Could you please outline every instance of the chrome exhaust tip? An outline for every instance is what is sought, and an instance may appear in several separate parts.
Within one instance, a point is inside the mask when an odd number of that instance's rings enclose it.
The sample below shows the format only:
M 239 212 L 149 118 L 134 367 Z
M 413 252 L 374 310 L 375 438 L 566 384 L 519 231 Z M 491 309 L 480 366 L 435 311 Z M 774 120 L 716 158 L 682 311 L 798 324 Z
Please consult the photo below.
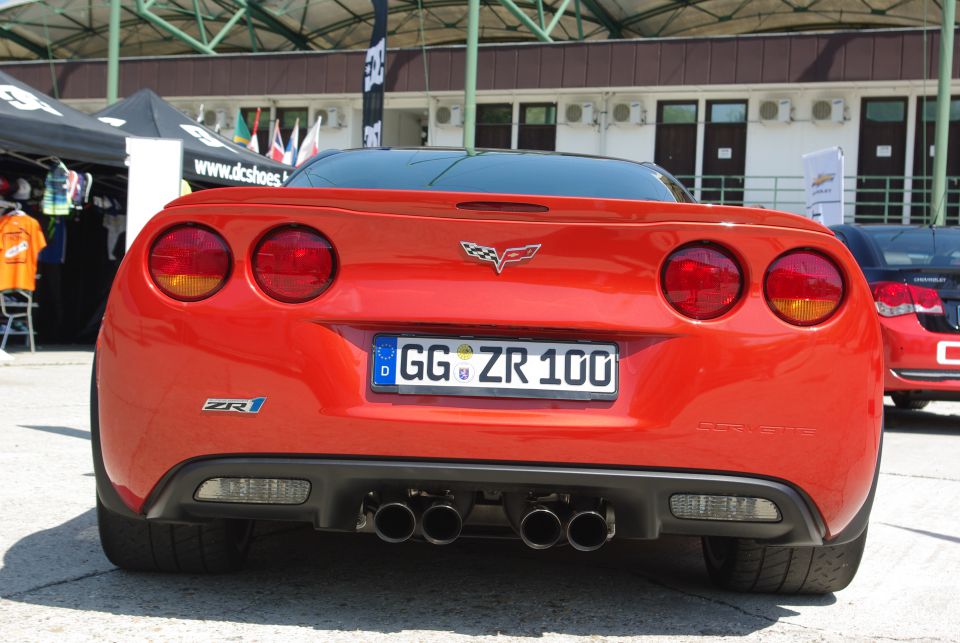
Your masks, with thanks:
M 390 543 L 400 543 L 409 539 L 414 533 L 416 526 L 416 515 L 409 505 L 404 502 L 389 502 L 379 506 L 374 515 L 374 526 L 376 534 L 383 540 Z
M 594 551 L 603 546 L 608 538 L 608 524 L 606 518 L 597 511 L 579 511 L 571 517 L 567 525 L 566 533 L 568 542 L 574 549 L 585 552 Z
M 519 532 L 522 540 L 529 547 L 539 550 L 547 549 L 559 542 L 563 535 L 562 523 L 558 515 L 550 509 L 541 505 L 535 505 L 521 519 Z
M 445 545 L 454 542 L 460 535 L 463 524 L 463 519 L 460 513 L 453 505 L 446 501 L 437 501 L 431 505 L 423 512 L 421 520 L 421 527 L 424 537 L 429 543 L 437 545 Z

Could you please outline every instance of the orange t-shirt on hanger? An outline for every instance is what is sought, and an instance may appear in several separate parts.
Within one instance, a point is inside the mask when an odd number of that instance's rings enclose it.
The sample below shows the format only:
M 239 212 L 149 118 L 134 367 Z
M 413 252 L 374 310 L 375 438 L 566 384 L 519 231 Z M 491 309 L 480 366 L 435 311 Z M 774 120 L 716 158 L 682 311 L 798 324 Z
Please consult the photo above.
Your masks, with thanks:
M 35 290 L 35 283 L 38 255 L 47 244 L 39 224 L 35 219 L 24 214 L 11 214 L 0 217 L 0 291 L 11 289 Z

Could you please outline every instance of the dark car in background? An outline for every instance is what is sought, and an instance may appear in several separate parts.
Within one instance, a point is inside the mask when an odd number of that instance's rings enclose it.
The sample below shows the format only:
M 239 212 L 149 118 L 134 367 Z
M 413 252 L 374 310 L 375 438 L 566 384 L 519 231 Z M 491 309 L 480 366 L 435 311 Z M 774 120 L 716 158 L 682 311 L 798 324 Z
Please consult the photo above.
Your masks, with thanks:
M 880 319 L 884 342 L 885 366 L 885 393 L 891 396 L 897 408 L 921 409 L 931 400 L 960 400 L 960 228 L 898 225 L 843 225 L 831 228 L 849 248 L 861 267 L 871 288 Z

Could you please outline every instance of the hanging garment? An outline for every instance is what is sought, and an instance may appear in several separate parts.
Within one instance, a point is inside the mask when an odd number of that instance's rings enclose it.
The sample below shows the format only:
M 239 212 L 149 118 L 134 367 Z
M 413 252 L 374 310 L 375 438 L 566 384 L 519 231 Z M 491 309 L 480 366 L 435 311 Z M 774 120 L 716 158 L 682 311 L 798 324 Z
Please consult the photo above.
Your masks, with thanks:
M 45 231 L 45 236 L 49 240 L 46 246 L 39 255 L 39 262 L 47 264 L 64 264 L 66 259 L 67 235 L 67 220 L 63 217 L 50 217 L 46 219 L 49 223 Z
M 105 212 L 103 218 L 103 225 L 106 229 L 108 233 L 107 238 L 107 248 L 109 260 L 116 261 L 117 259 L 115 251 L 120 235 L 126 232 L 126 215 L 122 214 L 107 213 Z
M 46 176 L 45 185 L 42 203 L 42 213 L 49 216 L 68 216 L 71 212 L 71 204 L 68 192 L 69 170 L 61 163 L 57 163 Z
M 40 251 L 47 245 L 38 222 L 25 214 L 16 213 L 0 217 L 0 286 L 0 290 L 12 289 L 35 290 L 36 284 L 37 261 Z

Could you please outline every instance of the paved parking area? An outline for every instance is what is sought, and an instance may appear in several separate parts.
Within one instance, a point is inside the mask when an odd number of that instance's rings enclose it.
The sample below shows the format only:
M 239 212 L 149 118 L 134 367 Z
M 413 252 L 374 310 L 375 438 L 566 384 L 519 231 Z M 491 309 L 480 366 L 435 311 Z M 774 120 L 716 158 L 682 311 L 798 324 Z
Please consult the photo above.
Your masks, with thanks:
M 882 473 L 863 566 L 849 589 L 823 597 L 744 596 L 713 590 L 703 569 L 696 538 L 667 538 L 648 544 L 614 543 L 593 555 L 560 550 L 533 553 L 517 542 L 460 542 L 445 548 L 417 544 L 389 545 L 367 536 L 330 536 L 302 529 L 281 532 L 261 528 L 255 541 L 247 571 L 222 578 L 134 574 L 116 570 L 100 552 L 96 527 L 87 402 L 91 356 L 90 352 L 47 352 L 34 355 L 16 353 L 13 362 L 0 362 L 0 634 L 3 641 L 60 639 L 151 640 L 382 640 L 448 641 L 479 638 L 564 640 L 609 638 L 644 639 L 735 637 L 750 640 L 960 640 L 960 404 L 936 403 L 923 412 L 903 413 L 888 407 Z

